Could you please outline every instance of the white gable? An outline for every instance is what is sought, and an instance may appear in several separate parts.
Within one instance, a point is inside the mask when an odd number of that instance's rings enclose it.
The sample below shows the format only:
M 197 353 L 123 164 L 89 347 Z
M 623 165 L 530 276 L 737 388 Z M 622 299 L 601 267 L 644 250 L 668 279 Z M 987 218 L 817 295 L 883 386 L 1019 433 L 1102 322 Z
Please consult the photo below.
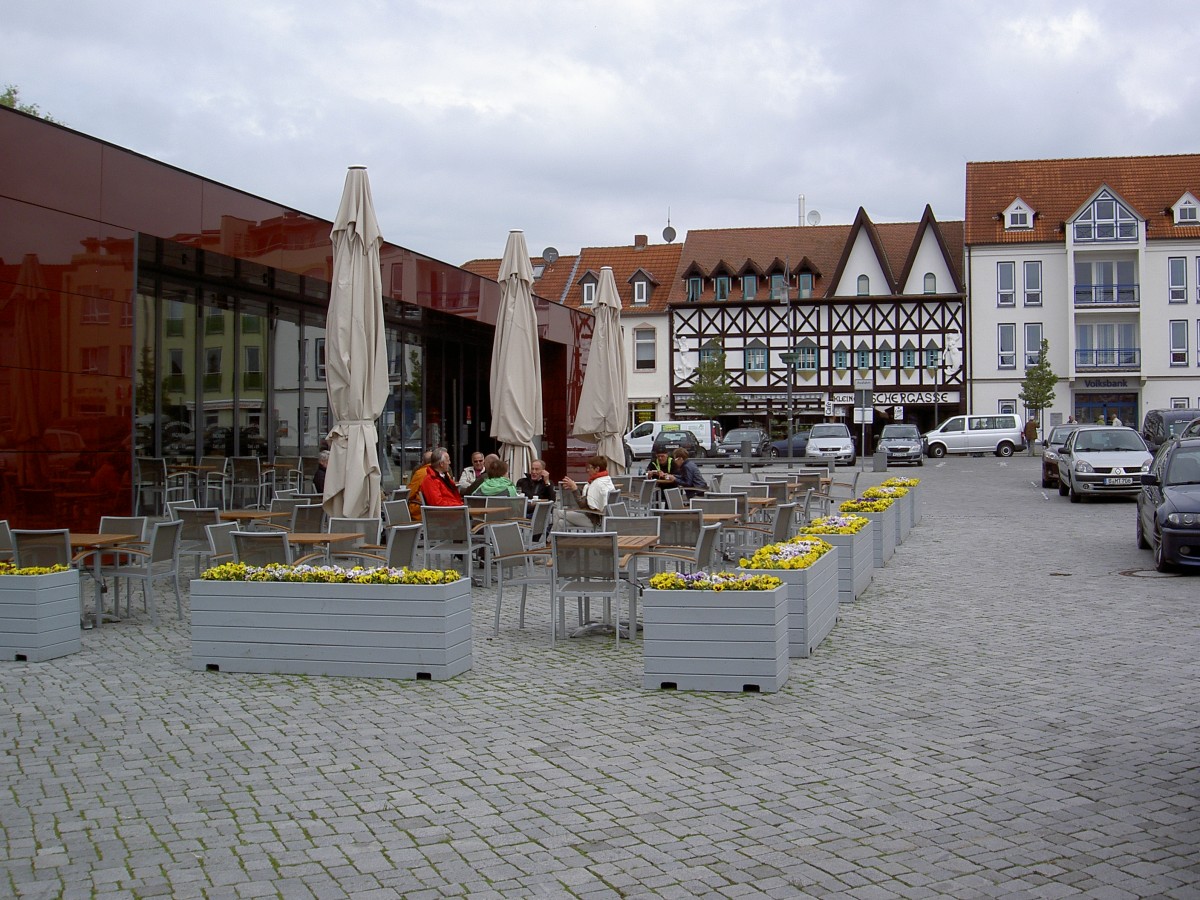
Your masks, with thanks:
M 1003 212 L 1004 226 L 1006 230 L 1023 230 L 1032 229 L 1035 211 L 1018 196 Z
M 869 277 L 870 295 L 879 295 L 891 293 L 884 270 L 875 252 L 866 229 L 860 229 L 857 235 L 838 284 L 832 286 L 832 294 L 838 296 L 855 296 L 858 292 L 858 280 L 861 275 Z
M 1200 203 L 1191 192 L 1186 192 L 1172 207 L 1174 225 L 1200 225 Z
M 924 231 L 907 282 L 899 288 L 902 294 L 923 294 L 925 274 L 931 273 L 935 276 L 937 293 L 952 293 L 956 291 L 952 274 L 934 233 L 934 225 L 928 224 Z

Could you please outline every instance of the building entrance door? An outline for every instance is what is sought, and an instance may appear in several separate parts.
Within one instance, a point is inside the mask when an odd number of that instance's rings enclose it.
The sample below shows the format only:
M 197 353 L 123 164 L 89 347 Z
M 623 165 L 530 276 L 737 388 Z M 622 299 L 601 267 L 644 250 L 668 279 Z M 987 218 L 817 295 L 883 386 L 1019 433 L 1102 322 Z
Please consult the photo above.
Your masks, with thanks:
M 1138 397 L 1137 393 L 1076 393 L 1074 400 L 1074 414 L 1076 422 L 1083 424 L 1110 424 L 1115 416 L 1125 425 L 1137 428 L 1138 422 Z

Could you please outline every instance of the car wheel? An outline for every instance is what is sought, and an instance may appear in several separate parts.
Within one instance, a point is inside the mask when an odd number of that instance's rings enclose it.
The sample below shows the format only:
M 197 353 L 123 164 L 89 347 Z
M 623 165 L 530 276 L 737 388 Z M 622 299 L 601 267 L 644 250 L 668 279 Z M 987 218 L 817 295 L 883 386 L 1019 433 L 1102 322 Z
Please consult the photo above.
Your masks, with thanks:
M 923 467 L 924 464 L 923 459 L 918 459 L 915 464 L 915 465 L 919 467 Z
M 1154 548 L 1154 557 L 1155 567 L 1158 572 L 1163 573 L 1171 572 L 1173 568 L 1169 561 L 1166 559 L 1163 542 L 1160 534 L 1157 542 Z
M 1058 492 L 1060 496 L 1068 496 L 1068 487 L 1067 483 L 1060 478 L 1058 485 Z
M 939 459 L 945 457 L 946 451 L 944 445 L 938 444 L 932 444 L 929 449 L 929 453 L 930 457 Z
M 707 454 L 706 450 L 702 447 L 697 447 L 697 448 L 694 454 L 695 458 L 699 459 L 706 458 Z
M 1080 503 L 1082 500 L 1082 495 L 1071 485 L 1069 489 L 1069 494 L 1070 502 L 1075 503 Z
M 1007 458 L 1012 456 L 1014 451 L 1013 445 L 1007 442 L 1002 442 L 997 448 L 996 452 L 998 456 Z
M 1140 507 L 1137 512 L 1136 531 L 1136 544 L 1139 549 L 1150 549 L 1150 545 L 1146 539 L 1140 509 Z
M 771 447 L 770 452 L 770 456 L 773 458 L 777 458 L 781 455 L 779 449 L 775 447 Z

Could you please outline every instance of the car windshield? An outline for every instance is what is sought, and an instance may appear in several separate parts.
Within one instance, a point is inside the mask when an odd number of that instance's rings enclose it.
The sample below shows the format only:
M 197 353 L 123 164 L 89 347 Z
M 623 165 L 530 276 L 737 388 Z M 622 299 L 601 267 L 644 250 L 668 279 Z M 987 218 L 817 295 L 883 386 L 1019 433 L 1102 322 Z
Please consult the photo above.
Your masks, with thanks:
M 1049 443 L 1059 445 L 1064 444 L 1072 432 L 1076 430 L 1076 426 L 1055 426 L 1047 439 Z
M 744 440 L 756 441 L 760 439 L 760 432 L 752 429 L 736 429 L 728 433 L 725 439 L 728 442 L 739 443 Z
M 918 439 L 920 436 L 917 428 L 913 425 L 886 425 L 882 432 L 882 439 L 896 438 L 901 439 Z
M 844 425 L 834 424 L 814 425 L 810 434 L 810 438 L 822 438 L 829 437 L 844 438 L 848 436 L 848 431 Z
M 1193 420 L 1179 420 L 1168 424 L 1168 432 L 1170 437 L 1180 437 Z
M 1098 430 L 1081 432 L 1076 438 L 1075 450 L 1083 452 L 1147 451 L 1145 445 L 1141 438 L 1133 431 L 1124 429 L 1104 430 Z
M 1165 484 L 1172 485 L 1200 484 L 1200 450 L 1190 451 L 1181 450 L 1172 457 L 1167 470 Z

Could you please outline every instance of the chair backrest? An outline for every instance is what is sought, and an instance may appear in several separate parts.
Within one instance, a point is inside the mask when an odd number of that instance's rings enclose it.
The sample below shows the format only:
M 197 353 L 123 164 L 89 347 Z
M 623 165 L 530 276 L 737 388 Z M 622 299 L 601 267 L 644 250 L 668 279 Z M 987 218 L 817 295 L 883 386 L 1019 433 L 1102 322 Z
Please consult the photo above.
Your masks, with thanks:
M 178 547 L 183 526 L 183 522 L 178 520 L 155 523 L 153 527 L 150 539 L 150 548 L 149 565 L 170 560 L 177 563 Z
M 625 517 L 629 515 L 628 507 L 626 502 L 622 501 L 608 504 L 605 510 L 605 516 L 621 517 Z
M 607 515 L 603 518 L 601 528 L 603 532 L 615 532 L 619 535 L 651 535 L 659 537 L 660 519 L 654 516 L 622 516 Z
M 8 520 L 0 520 L 0 560 L 11 561 L 13 554 L 13 547 L 11 533 Z
M 235 551 L 232 534 L 237 528 L 238 522 L 227 522 L 206 526 L 205 529 L 209 543 L 212 558 L 216 559 L 224 557 L 235 558 Z
M 529 537 L 531 546 L 544 546 L 555 504 L 553 500 L 533 501 L 533 506 L 530 516 Z
M 178 511 L 178 520 L 183 525 L 179 536 L 182 541 L 199 543 L 207 541 L 208 535 L 206 529 L 209 525 L 219 524 L 219 508 L 193 508 L 185 508 Z
M 387 528 L 387 565 L 391 568 L 412 568 L 415 564 L 415 558 L 422 527 L 420 523 L 401 524 Z
M 319 532 L 324 530 L 324 507 L 320 504 L 299 504 L 292 509 L 291 531 L 305 533 Z
M 656 510 L 655 514 L 660 520 L 659 541 L 657 547 L 694 548 L 698 542 L 700 530 L 703 526 L 703 513 L 698 509 L 693 510 Z
M 200 464 L 202 468 L 209 470 L 205 473 L 207 477 L 213 478 L 223 476 L 226 471 L 228 463 L 228 457 L 211 455 L 212 456 L 202 456 Z
M 708 478 L 710 488 L 709 493 L 716 492 L 720 492 L 722 489 L 721 485 L 724 477 L 722 473 L 715 473 Z
M 821 491 L 820 473 L 813 473 L 796 473 L 794 484 L 802 491 L 809 489 Z
M 830 497 L 837 500 L 855 499 L 857 493 L 857 486 L 859 471 L 856 469 L 850 472 L 841 472 L 832 477 L 829 489 Z
M 650 479 L 646 479 L 642 481 L 638 494 L 638 505 L 644 509 L 648 509 L 652 506 L 657 485 L 657 481 Z
M 515 522 L 505 522 L 487 526 L 487 532 L 495 556 L 499 557 L 515 555 L 525 553 L 528 548 L 525 542 L 523 532 L 519 524 Z M 500 565 L 505 569 L 526 564 L 522 559 L 500 560 Z
M 772 527 L 772 534 L 769 540 L 770 543 L 778 543 L 786 541 L 794 536 L 796 502 L 776 505 L 775 517 Z
M 787 480 L 772 480 L 763 482 L 758 484 L 752 483 L 751 487 L 756 487 L 760 485 L 766 489 L 765 493 L 767 497 L 773 499 L 778 503 L 786 503 L 788 499 L 789 484 Z
M 286 532 L 254 532 L 232 531 L 235 560 L 249 565 L 262 566 L 278 563 L 288 565 L 291 561 L 291 554 Z
M 180 518 L 177 511 L 181 509 L 193 509 L 197 508 L 197 502 L 193 499 L 183 500 L 169 501 L 165 503 L 168 519 L 176 519 Z
M 364 543 L 373 544 L 379 544 L 381 522 L 378 518 L 330 517 L 328 532 L 333 533 L 355 533 L 359 535 L 353 542 L 352 546 L 357 547 Z M 346 544 L 335 544 L 330 547 L 331 554 L 336 554 L 339 549 L 346 549 Z
M 703 570 L 711 567 L 719 536 L 721 526 L 717 524 L 702 526 L 696 545 L 695 565 L 698 570 Z
M 125 517 L 121 516 L 102 516 L 99 523 L 98 532 L 102 534 L 136 534 L 139 541 L 145 539 L 148 517 L 142 516 Z
M 559 500 L 564 511 L 575 510 L 579 510 L 579 499 L 576 493 L 569 490 L 563 489 L 558 492 Z
M 623 494 L 628 494 L 632 492 L 633 488 L 634 475 L 624 474 L 622 475 L 612 475 L 611 479 L 616 489 Z
M 406 499 L 395 499 L 382 502 L 382 512 L 386 526 L 392 526 L 412 524 L 411 516 Z
M 166 487 L 166 466 L 165 459 L 150 457 L 135 457 L 135 480 L 136 484 L 147 487 Z
M 470 508 L 484 508 L 488 506 L 490 498 L 486 496 L 478 494 L 469 494 L 464 499 L 466 505 Z
M 569 533 L 553 532 L 551 536 L 553 573 L 556 581 L 570 581 L 578 583 L 599 582 L 615 583 L 619 581 L 619 561 L 617 547 L 618 535 L 614 532 Z
M 304 483 L 311 483 L 314 476 L 319 466 L 319 457 L 301 457 L 301 468 L 303 475 Z
M 664 488 L 663 495 L 667 510 L 683 510 L 687 508 L 686 500 L 682 488 Z
M 744 491 L 750 499 L 770 499 L 770 487 L 765 483 L 752 483 L 743 487 Z
M 503 496 L 495 496 L 487 497 L 486 508 L 509 508 L 512 518 L 523 518 L 525 513 L 525 507 L 528 499 L 523 495 L 519 495 L 515 497 Z
M 621 501 L 622 493 L 619 489 L 614 489 L 609 492 L 604 505 L 606 507 L 611 504 L 616 503 Z
M 468 508 L 464 506 L 446 507 L 422 506 L 422 521 L 424 526 L 427 543 L 456 543 L 469 545 L 471 529 Z
M 72 558 L 69 530 L 65 529 L 44 530 L 14 529 L 11 532 L 14 554 L 14 562 L 17 567 L 46 567 L 56 565 L 70 566 Z
M 241 486 L 252 485 L 256 487 L 261 483 L 261 470 L 259 457 L 234 457 L 230 460 L 232 479 L 233 484 Z
M 299 492 L 294 488 L 277 488 L 274 493 L 274 498 L 279 499 L 299 499 L 297 496 Z
M 289 519 L 291 514 L 297 506 L 305 504 L 300 499 L 293 497 L 279 497 L 278 494 L 271 499 L 270 512 L 285 512 L 289 513 Z
M 733 497 L 716 497 L 707 496 L 691 498 L 690 505 L 691 509 L 698 509 L 707 514 L 716 514 L 736 516 L 738 511 L 737 499 Z

